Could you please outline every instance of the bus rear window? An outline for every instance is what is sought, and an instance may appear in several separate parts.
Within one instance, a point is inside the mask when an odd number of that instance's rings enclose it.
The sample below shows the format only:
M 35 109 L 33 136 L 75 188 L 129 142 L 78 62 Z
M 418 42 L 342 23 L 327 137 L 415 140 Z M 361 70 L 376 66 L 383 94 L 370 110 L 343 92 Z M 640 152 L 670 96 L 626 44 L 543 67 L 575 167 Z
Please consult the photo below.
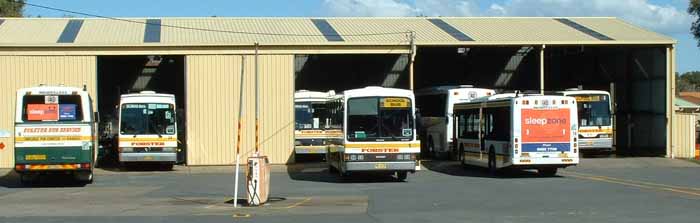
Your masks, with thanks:
M 22 121 L 78 121 L 83 120 L 82 114 L 81 97 L 78 95 L 27 95 L 23 97 Z

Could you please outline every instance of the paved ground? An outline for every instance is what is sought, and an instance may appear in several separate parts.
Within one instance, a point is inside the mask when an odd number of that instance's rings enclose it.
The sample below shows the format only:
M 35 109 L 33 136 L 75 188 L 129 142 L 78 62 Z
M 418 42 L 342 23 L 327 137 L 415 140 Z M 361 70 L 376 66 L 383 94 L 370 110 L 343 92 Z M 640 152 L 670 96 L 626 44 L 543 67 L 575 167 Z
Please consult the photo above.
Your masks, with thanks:
M 259 222 L 679 222 L 699 222 L 700 198 L 700 165 L 686 161 L 657 158 L 626 158 L 622 159 L 585 159 L 580 166 L 561 171 L 558 177 L 540 178 L 533 173 L 518 171 L 504 173 L 498 177 L 490 177 L 484 170 L 476 168 L 464 168 L 453 162 L 425 162 L 423 171 L 409 176 L 408 182 L 397 182 L 391 177 L 366 175 L 347 181 L 330 174 L 320 165 L 277 167 L 273 168 L 271 189 L 273 199 L 265 207 L 246 207 L 234 209 L 230 203 L 233 189 L 232 167 L 180 168 L 170 172 L 152 171 L 140 171 L 120 172 L 112 170 L 99 170 L 95 183 L 84 187 L 54 178 L 49 178 L 32 188 L 19 187 L 15 173 L 0 170 L 0 222 Z

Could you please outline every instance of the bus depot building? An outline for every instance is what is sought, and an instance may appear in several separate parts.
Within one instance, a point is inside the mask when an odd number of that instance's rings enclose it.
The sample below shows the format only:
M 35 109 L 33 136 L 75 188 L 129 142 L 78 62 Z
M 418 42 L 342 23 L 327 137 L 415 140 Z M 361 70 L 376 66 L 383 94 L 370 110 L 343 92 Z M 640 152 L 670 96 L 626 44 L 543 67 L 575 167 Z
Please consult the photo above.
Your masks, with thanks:
M 610 91 L 614 106 L 614 146 L 619 154 L 638 156 L 673 156 L 675 147 L 673 98 L 675 63 L 675 40 L 615 18 L 598 17 L 574 18 L 497 18 L 455 17 L 377 18 L 218 18 L 127 18 L 118 20 L 87 18 L 0 18 L 0 143 L 6 146 L 0 150 L 0 168 L 11 168 L 15 162 L 13 145 L 15 97 L 17 89 L 41 85 L 86 86 L 103 121 L 114 118 L 120 94 L 148 90 L 176 95 L 181 160 L 188 165 L 230 165 L 234 163 L 239 109 L 244 109 L 242 119 L 242 158 L 252 154 L 255 140 L 255 74 L 259 76 L 260 148 L 273 164 L 294 163 L 294 94 L 295 90 L 336 91 L 372 86 L 381 86 L 416 90 L 439 85 L 464 85 L 508 91 L 520 90 L 555 91 L 579 87 L 584 89 Z

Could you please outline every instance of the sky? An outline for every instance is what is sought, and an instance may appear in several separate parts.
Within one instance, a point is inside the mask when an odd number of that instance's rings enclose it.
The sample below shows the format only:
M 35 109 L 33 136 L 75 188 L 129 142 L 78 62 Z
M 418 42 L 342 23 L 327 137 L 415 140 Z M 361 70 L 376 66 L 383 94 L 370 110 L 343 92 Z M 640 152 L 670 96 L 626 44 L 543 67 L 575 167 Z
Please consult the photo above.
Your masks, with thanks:
M 608 16 L 617 17 L 636 25 L 671 37 L 677 40 L 677 70 L 681 73 L 700 70 L 700 49 L 690 33 L 689 28 L 694 18 L 687 14 L 688 0 L 201 0 L 197 1 L 187 0 L 130 0 L 108 1 L 82 0 L 26 0 L 31 3 L 104 16 L 123 17 L 204 17 L 210 16 L 229 17 L 259 17 L 263 16 L 284 17 L 361 16 L 522 16 Z M 71 14 L 26 6 L 24 15 L 47 17 L 63 17 Z

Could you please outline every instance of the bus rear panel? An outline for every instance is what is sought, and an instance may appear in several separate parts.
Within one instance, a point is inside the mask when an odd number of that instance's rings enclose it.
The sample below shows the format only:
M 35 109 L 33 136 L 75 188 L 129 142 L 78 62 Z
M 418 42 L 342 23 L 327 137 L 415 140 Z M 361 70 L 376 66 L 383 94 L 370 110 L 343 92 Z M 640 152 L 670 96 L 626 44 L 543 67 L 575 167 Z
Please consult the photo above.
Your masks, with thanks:
M 536 169 L 551 173 L 558 168 L 576 165 L 578 161 L 578 144 L 576 103 L 574 98 L 562 96 L 544 96 L 540 95 L 522 96 L 511 95 L 507 96 L 499 95 L 492 97 L 484 98 L 474 102 L 455 105 L 455 117 L 459 150 L 462 155 L 463 164 L 467 164 L 485 167 L 494 170 L 501 168 Z
M 514 148 L 513 165 L 526 167 L 528 166 L 549 165 L 555 167 L 564 167 L 574 165 L 578 163 L 578 147 L 577 143 L 578 137 L 576 103 L 575 99 L 570 97 L 554 96 L 533 96 L 514 100 L 513 125 L 513 142 Z

